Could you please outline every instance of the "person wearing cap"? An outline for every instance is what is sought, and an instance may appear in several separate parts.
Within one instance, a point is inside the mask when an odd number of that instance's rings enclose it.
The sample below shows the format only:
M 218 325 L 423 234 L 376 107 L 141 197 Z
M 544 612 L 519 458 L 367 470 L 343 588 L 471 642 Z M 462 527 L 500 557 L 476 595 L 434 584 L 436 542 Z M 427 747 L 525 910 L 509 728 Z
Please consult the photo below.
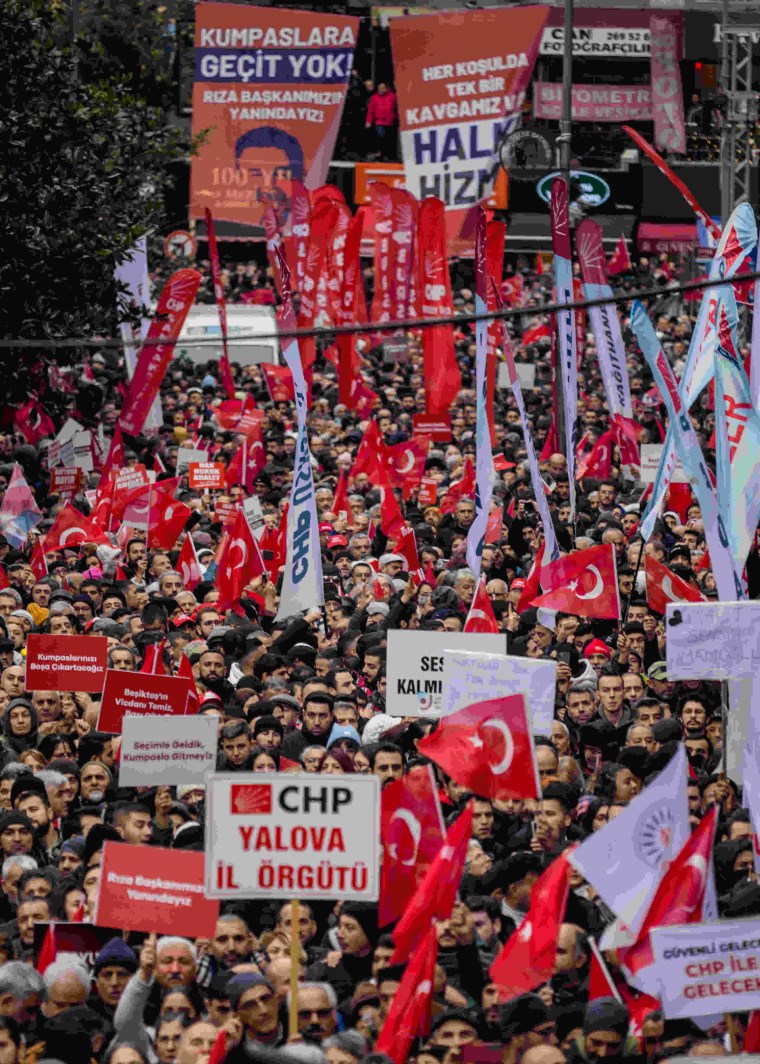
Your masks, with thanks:
M 541 997 L 535 993 L 526 993 L 501 1006 L 498 1012 L 498 1029 L 503 1048 L 503 1061 L 507 1064 L 521 1064 L 526 1053 L 539 1046 L 556 1047 L 557 1043 L 556 1030 L 549 1008 Z

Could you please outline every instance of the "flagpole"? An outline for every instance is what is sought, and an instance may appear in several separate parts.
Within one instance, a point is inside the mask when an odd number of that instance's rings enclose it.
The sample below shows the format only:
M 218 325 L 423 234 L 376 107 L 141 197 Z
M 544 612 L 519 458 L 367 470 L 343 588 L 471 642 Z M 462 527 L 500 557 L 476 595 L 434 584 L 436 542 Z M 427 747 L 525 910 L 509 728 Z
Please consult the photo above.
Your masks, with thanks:
M 289 1025 L 289 1039 L 295 1038 L 298 1034 L 298 1002 L 297 998 L 299 982 L 300 948 L 299 929 L 299 899 L 292 899 L 290 903 L 291 907 L 291 928 L 290 959 L 291 963 L 290 980 Z

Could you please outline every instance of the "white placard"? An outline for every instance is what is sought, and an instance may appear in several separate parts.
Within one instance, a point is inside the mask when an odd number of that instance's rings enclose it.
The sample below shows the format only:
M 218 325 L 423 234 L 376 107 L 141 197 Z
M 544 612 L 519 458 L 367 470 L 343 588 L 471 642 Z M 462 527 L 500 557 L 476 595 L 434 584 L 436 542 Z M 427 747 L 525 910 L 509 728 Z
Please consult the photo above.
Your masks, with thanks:
M 760 922 L 756 918 L 652 929 L 651 936 L 657 974 L 661 984 L 659 993 L 666 1018 L 682 1018 L 753 1010 L 760 1007 Z
M 448 715 L 467 705 L 502 695 L 521 694 L 525 696 L 533 734 L 549 736 L 554 713 L 556 674 L 556 661 L 539 660 L 501 654 L 445 651 L 443 655 L 444 660 L 443 683 L 444 698 L 442 714 Z
M 666 654 L 668 678 L 672 680 L 707 679 L 717 680 L 751 678 L 755 676 L 760 668 L 760 601 L 743 602 L 668 603 L 666 610 Z
M 642 444 L 640 448 L 641 462 L 639 480 L 645 484 L 652 484 L 656 483 L 656 477 L 663 449 L 664 444 Z M 679 459 L 677 459 L 671 480 L 672 483 L 688 483 L 688 477 Z
M 177 455 L 176 472 L 178 476 L 189 468 L 190 463 L 199 462 L 207 462 L 209 459 L 208 451 L 189 447 L 178 447 Z
M 409 631 L 392 629 L 387 632 L 387 679 L 386 712 L 393 716 L 419 716 L 430 713 L 441 713 L 443 704 L 442 696 L 443 688 L 444 651 L 451 650 L 473 653 L 503 654 L 506 649 L 506 634 L 489 634 Z
M 528 363 L 516 362 L 515 367 L 518 381 L 522 390 L 531 390 L 535 387 L 536 367 L 534 363 Z M 500 388 L 511 389 L 508 367 L 505 363 L 500 362 L 498 366 L 498 378 L 497 383 Z
M 206 796 L 206 895 L 213 898 L 276 898 L 377 900 L 379 895 L 380 821 L 380 788 L 378 778 L 373 775 L 327 777 L 309 774 L 228 773 L 208 776 Z
M 61 446 L 68 441 L 72 439 L 78 433 L 85 431 L 84 426 L 72 418 L 68 418 L 57 435 L 56 439 Z
M 245 516 L 252 534 L 258 543 L 265 530 L 265 523 L 262 508 L 258 496 L 254 495 L 245 499 L 243 503 L 243 508 Z
M 212 717 L 176 717 L 166 718 L 126 715 L 123 721 L 119 771 L 119 787 L 204 784 L 206 775 L 216 768 L 218 733 L 217 720 Z

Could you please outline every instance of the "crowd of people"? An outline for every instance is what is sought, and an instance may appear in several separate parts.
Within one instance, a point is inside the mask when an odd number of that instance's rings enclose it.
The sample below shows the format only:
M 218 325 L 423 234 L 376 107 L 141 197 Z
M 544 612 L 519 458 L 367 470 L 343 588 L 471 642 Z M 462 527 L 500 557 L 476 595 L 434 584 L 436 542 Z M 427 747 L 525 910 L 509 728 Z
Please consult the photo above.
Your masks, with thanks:
M 0 591 L 1 873 L 0 1064 L 44 1060 L 75 1064 L 206 1064 L 220 1030 L 226 1030 L 226 1060 L 387 1064 L 389 1057 L 372 1052 L 403 976 L 375 904 L 315 902 L 298 906 L 298 1036 L 287 1032 L 294 908 L 288 900 L 224 902 L 213 937 L 204 941 L 115 930 L 91 961 L 63 952 L 41 973 L 36 969 L 46 923 L 92 918 L 105 842 L 203 850 L 204 787 L 127 788 L 119 785 L 118 736 L 98 731 L 98 694 L 26 690 L 25 657 L 29 633 L 106 636 L 109 668 L 136 672 L 158 648 L 167 673 L 189 660 L 200 698 L 199 713 L 218 719 L 218 770 L 276 772 L 297 765 L 306 773 L 374 773 L 385 786 L 422 762 L 417 743 L 437 726 L 434 718 L 397 718 L 385 712 L 388 629 L 461 632 L 477 585 L 463 555 L 475 500 L 455 491 L 475 450 L 474 332 L 465 320 L 453 330 L 463 384 L 451 411 L 451 437 L 429 448 L 424 475 L 438 484 L 436 500 L 420 506 L 416 489 L 400 505 L 415 534 L 425 579 L 415 578 L 380 529 L 380 493 L 364 473 L 349 481 L 349 513 L 333 509 L 338 476 L 350 470 L 370 421 L 338 403 L 335 363 L 321 350 L 314 367 L 309 425 L 324 579 L 324 608 L 277 620 L 280 573 L 257 576 L 243 596 L 243 616 L 219 609 L 213 562 L 222 534 L 222 503 L 239 505 L 246 492 L 238 483 L 216 496 L 190 491 L 185 478 L 177 495 L 194 513 L 173 549 L 151 549 L 134 530 L 116 551 L 86 546 L 51 552 L 43 578 L 29 566 L 34 538 L 45 534 L 64 500 L 51 491 L 47 439 L 33 446 L 19 434 L 0 437 L 0 501 L 19 462 L 45 518 L 18 550 L 0 537 L 0 558 L 8 583 Z M 731 916 L 760 914 L 760 886 L 754 882 L 752 828 L 739 786 L 722 772 L 723 720 L 719 683 L 669 681 L 665 663 L 665 627 L 645 595 L 643 556 L 656 558 L 711 599 L 715 593 L 698 505 L 682 494 L 670 501 L 646 545 L 638 534 L 644 485 L 614 457 L 609 477 L 577 484 L 578 520 L 570 524 L 567 459 L 544 446 L 551 426 L 552 384 L 548 342 L 524 343 L 520 336 L 539 323 L 552 276 L 520 260 L 524 316 L 511 324 L 517 360 L 535 364 L 536 380 L 524 397 L 561 551 L 613 544 L 623 614 L 618 622 L 558 614 L 553 620 L 520 602 L 544 537 L 527 470 L 524 436 L 512 391 L 497 389 L 494 452 L 499 459 L 493 506 L 502 513 L 500 532 L 481 557 L 486 590 L 509 654 L 557 660 L 555 715 L 550 734 L 534 737 L 542 798 L 493 802 L 471 794 L 434 766 L 444 819 L 451 824 L 474 796 L 474 816 L 465 869 L 451 918 L 437 923 L 439 949 L 430 1025 L 412 1044 L 414 1064 L 503 1061 L 507 1064 L 597 1064 L 600 1060 L 655 1062 L 675 1054 L 724 1055 L 728 1044 L 724 1017 L 705 1030 L 690 1020 L 665 1020 L 655 1001 L 645 1015 L 609 996 L 588 1001 L 591 946 L 614 917 L 588 883 L 574 875 L 551 978 L 533 992 L 503 1005 L 488 972 L 495 955 L 524 922 L 535 880 L 567 847 L 611 823 L 684 745 L 689 763 L 689 808 L 693 826 L 717 803 L 720 819 L 714 856 L 720 911 Z M 216 461 L 229 464 L 242 439 L 220 425 L 214 412 L 225 397 L 215 362 L 199 368 L 175 360 L 160 390 L 164 422 L 154 435 L 127 438 L 125 465 L 159 469 L 157 480 L 174 476 L 179 445 L 194 441 Z M 236 391 L 262 411 L 266 460 L 254 484 L 268 529 L 276 529 L 289 494 L 296 438 L 294 405 L 271 399 L 260 366 L 233 366 Z M 408 361 L 389 361 L 369 336 L 359 344 L 362 377 L 379 396 L 372 416 L 386 445 L 407 441 L 426 398 L 419 335 L 410 335 Z M 675 371 L 683 368 L 697 306 L 667 292 L 682 263 L 642 259 L 619 286 L 662 285 L 649 310 Z M 82 412 L 71 395 L 67 411 L 110 437 L 118 417 L 125 377 L 122 359 L 110 348 L 92 358 L 86 387 L 100 391 L 96 416 Z M 579 378 L 579 454 L 586 454 L 609 423 L 593 340 L 587 331 Z M 645 442 L 662 442 L 665 418 L 622 308 L 634 413 Z M 230 265 L 224 273 L 228 299 L 272 282 L 263 268 Z M 186 589 L 176 561 L 185 535 L 193 538 L 205 579 Z M 468 266 L 452 265 L 457 310 L 475 312 Z M 709 453 L 715 414 L 707 399 L 692 410 L 703 447 Z M 747 566 L 751 593 L 757 594 L 757 554 Z M 732 1029 L 741 1044 L 747 1017 L 737 1015 Z M 85 513 L 90 505 L 83 489 L 71 501 Z M 613 951 L 606 956 L 614 978 L 621 978 Z

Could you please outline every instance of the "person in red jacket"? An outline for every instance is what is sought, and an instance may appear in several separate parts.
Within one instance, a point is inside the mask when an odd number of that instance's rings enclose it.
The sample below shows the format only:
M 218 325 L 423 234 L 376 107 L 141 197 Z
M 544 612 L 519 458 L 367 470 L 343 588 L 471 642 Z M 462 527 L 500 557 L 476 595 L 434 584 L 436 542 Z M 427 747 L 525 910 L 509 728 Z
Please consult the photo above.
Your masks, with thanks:
M 386 161 L 391 161 L 396 158 L 396 151 L 395 130 L 398 123 L 398 111 L 396 94 L 384 83 L 379 83 L 376 90 L 370 98 L 368 106 L 366 126 L 374 132 L 374 150 L 378 153 L 378 157 Z

